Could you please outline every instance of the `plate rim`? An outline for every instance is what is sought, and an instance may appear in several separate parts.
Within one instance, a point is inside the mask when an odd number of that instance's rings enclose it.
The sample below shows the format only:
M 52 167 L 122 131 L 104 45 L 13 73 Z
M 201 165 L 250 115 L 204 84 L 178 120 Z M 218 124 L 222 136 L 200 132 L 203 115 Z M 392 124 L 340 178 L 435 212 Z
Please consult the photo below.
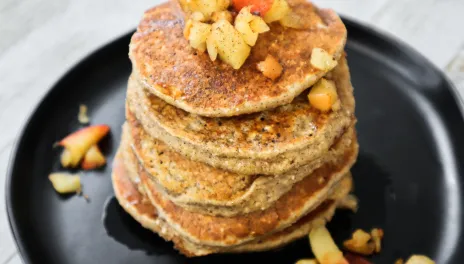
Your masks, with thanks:
M 71 72 L 77 68 L 81 63 L 90 59 L 112 44 L 122 40 L 128 37 L 135 32 L 134 28 L 105 43 L 78 59 L 68 70 L 61 75 L 36 102 L 20 126 L 19 132 L 15 139 L 9 156 L 5 179 L 5 202 L 7 219 L 17 252 L 23 263 L 28 264 L 33 262 L 28 251 L 24 248 L 24 243 L 19 233 L 19 228 L 17 224 L 17 216 L 14 215 L 13 210 L 11 187 L 19 148 L 34 117 L 37 112 L 43 105 L 45 101 L 56 88 L 58 83 Z M 339 15 L 342 19 L 346 27 L 352 27 L 364 32 L 371 37 L 374 37 L 389 45 L 394 45 L 408 54 L 424 62 L 427 68 L 430 68 L 439 74 L 449 89 L 453 100 L 456 104 L 459 110 L 461 118 L 464 122 L 464 99 L 460 95 L 457 87 L 445 72 L 409 44 L 390 33 L 361 21 L 343 15 Z M 349 39 L 349 31 L 348 33 L 348 41 Z

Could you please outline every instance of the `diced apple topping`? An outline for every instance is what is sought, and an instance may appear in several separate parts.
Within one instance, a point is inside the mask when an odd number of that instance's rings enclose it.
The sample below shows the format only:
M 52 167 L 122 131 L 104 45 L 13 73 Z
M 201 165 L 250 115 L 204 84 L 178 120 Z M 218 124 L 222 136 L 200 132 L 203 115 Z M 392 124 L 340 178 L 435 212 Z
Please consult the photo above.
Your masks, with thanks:
M 257 69 L 261 71 L 263 75 L 273 80 L 274 80 L 279 77 L 282 73 L 283 68 L 282 67 L 278 61 L 271 55 L 267 55 L 266 60 L 262 61 L 257 64 Z
M 86 153 L 82 161 L 81 167 L 85 170 L 90 170 L 98 168 L 103 166 L 106 164 L 106 160 L 104 156 L 100 150 L 97 145 L 93 145 Z
M 69 135 L 63 139 L 58 143 L 59 146 L 63 146 L 65 149 L 61 156 L 61 163 L 63 167 L 76 167 L 82 159 L 86 153 L 92 146 L 97 144 L 110 130 L 109 126 L 105 125 L 97 125 L 93 126 L 90 126 L 79 130 Z
M 371 230 L 371 236 L 373 241 L 375 245 L 375 251 L 376 253 L 380 253 L 381 249 L 381 240 L 383 239 L 384 233 L 382 229 L 375 228 Z
M 188 13 L 199 12 L 203 14 L 208 20 L 214 12 L 226 10 L 229 6 L 230 4 L 229 0 L 184 0 L 180 2 L 183 10 Z
M 53 173 L 49 175 L 49 179 L 52 183 L 53 187 L 58 193 L 62 194 L 73 193 L 77 193 L 81 191 L 81 187 L 80 176 L 75 174 L 63 173 Z
M 78 119 L 79 122 L 84 125 L 89 123 L 90 121 L 90 120 L 87 114 L 87 106 L 83 104 L 81 104 L 79 108 Z
M 328 52 L 323 49 L 319 48 L 314 48 L 312 51 L 310 61 L 311 65 L 320 70 L 327 71 L 331 70 L 332 69 L 338 64 Z
M 300 259 L 302 260 L 298 260 L 295 264 L 318 264 L 317 260 L 313 259 Z
M 201 22 L 205 22 L 207 20 L 204 14 L 200 12 L 193 12 L 191 16 L 191 19 L 195 21 Z
M 249 6 L 251 7 L 251 12 L 258 14 L 263 17 L 266 13 L 271 7 L 274 1 L 275 0 L 233 0 L 232 3 L 233 8 L 238 12 L 243 8 Z
M 352 234 L 352 238 L 344 242 L 344 247 L 348 250 L 355 253 L 363 255 L 371 255 L 374 253 L 380 253 L 381 249 L 381 240 L 383 239 L 384 233 L 382 229 L 375 228 L 372 229 L 370 234 L 360 229 L 358 229 Z
M 280 20 L 286 16 L 291 10 L 288 4 L 285 0 L 274 0 L 272 5 L 270 9 L 265 13 L 263 17 L 265 22 L 269 23 Z
M 371 235 L 368 233 L 360 229 L 358 229 L 352 234 L 352 238 L 348 240 L 346 240 L 343 244 L 346 249 L 352 252 L 357 253 L 363 255 L 370 255 L 374 253 L 375 249 L 375 245 L 371 239 Z
M 221 60 L 229 64 L 235 69 L 239 69 L 243 64 L 250 53 L 251 48 L 247 45 L 242 36 L 228 21 L 224 20 L 220 20 L 212 25 L 212 32 L 211 37 L 213 38 L 212 42 L 216 43 L 218 54 Z
M 265 32 L 269 30 L 269 28 L 261 17 L 254 15 L 250 13 L 251 7 L 249 6 L 241 9 L 235 20 L 235 27 L 237 31 L 241 33 L 243 38 L 248 45 L 254 46 L 258 38 L 258 34 Z M 254 27 L 251 27 L 251 22 L 254 22 Z M 256 31 L 252 29 L 255 28 Z
M 233 18 L 231 13 L 228 11 L 217 11 L 212 13 L 211 20 L 214 22 L 216 22 L 220 20 L 225 20 L 231 23 L 233 22 Z
M 407 260 L 406 264 L 435 264 L 435 262 L 426 256 L 422 255 L 413 255 Z
M 311 90 L 308 94 L 308 98 L 311 105 L 315 108 L 323 112 L 327 112 L 327 111 L 331 110 L 334 105 L 338 100 L 338 97 L 335 84 L 333 81 L 328 80 L 322 77 L 311 89 Z
M 253 19 L 249 22 L 250 26 L 251 29 L 256 33 L 263 33 L 269 31 L 270 29 L 269 27 L 263 19 L 257 16 L 253 16 Z
M 347 260 L 344 258 L 343 254 L 339 249 L 333 240 L 329 232 L 324 225 L 317 227 L 312 229 L 309 235 L 309 239 L 312 251 L 316 257 L 319 263 L 324 264 L 348 264 Z
M 188 39 L 191 46 L 203 53 L 206 49 L 206 42 L 207 38 L 211 35 L 211 25 L 206 23 L 201 22 L 193 21 L 191 26 L 190 29 Z

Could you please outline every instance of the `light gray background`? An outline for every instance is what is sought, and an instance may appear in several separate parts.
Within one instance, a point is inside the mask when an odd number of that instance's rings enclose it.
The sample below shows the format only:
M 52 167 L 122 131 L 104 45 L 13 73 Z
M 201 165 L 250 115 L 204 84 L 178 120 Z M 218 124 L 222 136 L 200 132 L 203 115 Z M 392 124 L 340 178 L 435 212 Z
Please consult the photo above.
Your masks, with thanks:
M 45 92 L 71 67 L 87 54 L 115 38 L 135 28 L 144 10 L 159 3 L 157 0 L 114 0 L 110 1 L 80 0 L 44 0 L 40 1 L 28 0 L 0 0 L 0 107 L 0 213 L 0 264 L 17 264 L 21 262 L 11 236 L 4 205 L 4 181 L 9 155 L 20 128 Z M 333 8 L 343 14 L 398 37 L 418 50 L 449 75 L 458 87 L 460 94 L 464 96 L 464 1 L 460 0 L 315 0 L 319 5 Z

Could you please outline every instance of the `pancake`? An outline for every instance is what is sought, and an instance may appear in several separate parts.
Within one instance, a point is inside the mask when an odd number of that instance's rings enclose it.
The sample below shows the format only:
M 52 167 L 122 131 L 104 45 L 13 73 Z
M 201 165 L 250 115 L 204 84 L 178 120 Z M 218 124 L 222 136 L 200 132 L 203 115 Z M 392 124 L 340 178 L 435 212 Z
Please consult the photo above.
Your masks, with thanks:
M 131 144 L 139 162 L 143 165 L 151 179 L 157 184 L 153 185 L 174 203 L 190 211 L 204 214 L 230 216 L 247 213 L 258 210 L 265 210 L 284 194 L 290 190 L 293 185 L 312 173 L 316 169 L 326 163 L 336 164 L 345 163 L 351 166 L 356 160 L 358 148 L 354 131 L 350 129 L 330 151 L 324 157 L 313 162 L 281 175 L 268 176 L 258 175 L 241 175 L 214 168 L 206 164 L 189 160 L 171 149 L 161 141 L 149 137 L 135 120 L 128 119 L 127 123 L 123 128 L 123 133 L 121 145 L 123 149 L 128 149 Z M 125 159 L 136 159 L 128 155 Z M 128 150 L 124 153 L 133 152 Z
M 167 104 L 155 96 L 146 93 L 133 79 L 129 80 L 127 95 L 127 115 L 133 113 L 140 122 L 145 130 L 153 137 L 161 140 L 172 148 L 190 159 L 203 162 L 215 167 L 237 173 L 250 175 L 257 174 L 265 174 L 272 175 L 281 174 L 306 164 L 323 156 L 355 121 L 353 90 L 350 80 L 348 67 L 344 56 L 339 65 L 325 77 L 333 80 L 336 84 L 338 93 L 341 100 L 341 110 L 328 113 L 321 113 L 310 106 L 305 94 L 298 97 L 290 104 L 268 111 L 261 113 L 229 118 L 206 118 L 191 114 Z
M 159 216 L 166 220 L 172 227 L 184 237 L 195 243 L 200 243 L 211 246 L 229 246 L 241 244 L 252 240 L 271 232 L 279 231 L 291 225 L 304 215 L 313 210 L 331 195 L 335 186 L 350 169 L 346 164 L 339 164 L 335 166 L 323 166 L 293 186 L 291 190 L 284 195 L 266 210 L 252 212 L 248 214 L 225 218 L 225 217 L 200 214 L 189 211 L 175 204 L 157 190 L 156 182 L 152 181 L 141 165 L 139 168 L 139 176 L 148 196 L 158 212 Z M 345 179 L 343 184 L 351 184 L 351 177 Z
M 339 64 L 326 78 L 335 82 L 341 102 L 341 109 L 325 114 L 310 106 L 306 94 L 299 96 L 289 104 L 264 112 L 228 118 L 208 118 L 189 113 L 169 104 L 142 87 L 133 75 L 129 79 L 128 85 L 127 98 L 132 110 L 146 127 L 150 127 L 152 123 L 170 135 L 214 155 L 229 157 L 256 158 L 272 158 L 283 153 L 304 148 L 314 148 L 323 140 L 331 141 L 353 118 L 354 108 L 354 102 L 348 67 L 345 57 L 340 58 Z
M 332 10 L 318 9 L 310 3 L 302 0 L 289 0 L 289 5 L 300 14 L 308 29 L 302 30 L 284 28 L 278 23 L 270 23 L 271 30 L 260 35 L 248 58 L 243 66 L 238 71 L 219 60 L 211 61 L 206 53 L 200 53 L 190 47 L 187 40 L 183 36 L 184 19 L 175 4 L 166 3 L 146 11 L 136 31 L 131 40 L 129 54 L 136 78 L 154 94 L 169 103 L 188 112 L 204 116 L 231 116 L 262 111 L 290 103 L 293 99 L 328 72 L 311 66 L 310 59 L 313 48 L 322 48 L 337 60 L 341 57 L 347 36 L 346 28 L 336 13 Z M 264 60 L 270 54 L 278 59 L 284 70 L 280 78 L 275 81 L 268 79 L 256 69 L 256 63 Z
M 213 253 L 259 251 L 268 250 L 273 248 L 280 247 L 308 234 L 311 229 L 315 226 L 323 225 L 332 218 L 338 201 L 347 193 L 346 189 L 341 189 L 334 193 L 339 195 L 333 197 L 291 226 L 281 231 L 241 245 L 233 247 L 211 247 L 193 243 L 183 238 L 162 219 L 158 217 L 157 211 L 146 198 L 143 194 L 138 191 L 137 184 L 132 183 L 129 169 L 128 171 L 122 156 L 122 149 L 119 149 L 113 164 L 112 180 L 116 198 L 125 211 L 127 212 L 144 227 L 152 231 L 157 233 L 166 240 L 172 241 L 177 249 L 183 254 L 189 256 L 201 256 Z

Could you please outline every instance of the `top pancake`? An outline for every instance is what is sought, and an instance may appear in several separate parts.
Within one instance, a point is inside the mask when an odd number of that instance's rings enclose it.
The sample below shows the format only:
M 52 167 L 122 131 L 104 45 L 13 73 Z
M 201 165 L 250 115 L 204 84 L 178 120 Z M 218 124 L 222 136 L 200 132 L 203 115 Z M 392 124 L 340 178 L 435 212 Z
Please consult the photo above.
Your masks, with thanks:
M 327 72 L 313 67 L 310 62 L 311 55 L 313 48 L 322 48 L 337 60 L 342 55 L 347 33 L 344 25 L 339 17 L 331 10 L 318 9 L 310 3 L 299 0 L 289 0 L 289 4 L 296 12 L 301 14 L 308 29 L 300 30 L 284 28 L 277 23 L 270 24 L 270 31 L 260 35 L 245 64 L 238 71 L 219 60 L 212 62 L 206 53 L 200 53 L 190 47 L 188 42 L 183 36 L 184 19 L 175 4 L 166 3 L 146 11 L 144 16 L 131 40 L 129 53 L 137 79 L 154 94 L 169 103 L 186 111 L 200 115 L 216 117 L 223 116 L 231 116 L 261 111 L 289 103 L 303 91 L 312 85 Z M 280 78 L 275 81 L 268 79 L 256 69 L 256 63 L 264 60 L 269 54 L 277 58 L 284 70 Z

